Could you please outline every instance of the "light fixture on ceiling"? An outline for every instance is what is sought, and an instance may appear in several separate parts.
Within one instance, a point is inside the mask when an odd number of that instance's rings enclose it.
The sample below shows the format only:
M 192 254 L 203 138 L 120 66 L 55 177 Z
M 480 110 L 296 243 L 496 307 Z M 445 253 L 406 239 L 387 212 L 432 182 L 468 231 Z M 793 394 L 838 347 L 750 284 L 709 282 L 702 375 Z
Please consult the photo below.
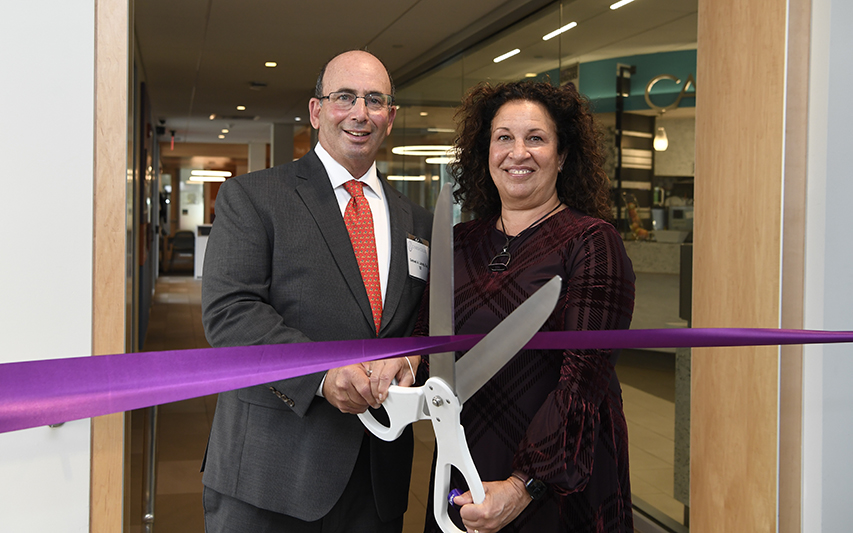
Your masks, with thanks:
M 516 48 L 516 49 L 506 53 L 494 58 L 493 61 L 494 63 L 498 63 L 516 55 L 520 53 L 520 49 Z
M 387 178 L 390 181 L 426 181 L 426 175 L 411 176 L 399 175 L 388 175 Z
M 243 105 L 239 105 L 235 108 L 239 111 L 243 111 L 246 110 L 246 107 Z
M 214 120 L 217 116 L 214 112 L 213 114 L 210 114 L 209 117 L 210 120 Z
M 230 130 L 227 128 L 223 128 L 221 131 L 221 133 L 225 134 L 229 133 Z
M 228 171 L 204 170 L 195 169 L 191 171 L 191 175 L 192 179 L 215 178 L 222 178 L 213 180 L 214 181 L 223 181 L 227 178 L 232 176 L 232 172 Z
M 452 157 L 430 157 L 425 159 L 425 163 L 430 164 L 448 164 L 453 163 L 456 159 Z
M 265 62 L 264 66 L 268 68 L 273 68 L 277 67 L 277 63 L 273 61 L 269 61 Z
M 634 1 L 635 0 L 621 0 L 617 2 L 611 5 L 610 4 L 610 9 L 613 10 L 619 9 L 619 8 L 624 6 Z
M 223 182 L 227 179 L 223 177 L 201 176 L 192 176 L 185 182 L 191 184 L 198 184 L 218 182 Z
M 538 75 L 537 73 L 529 72 L 530 73 L 526 73 L 525 76 L 527 78 L 533 78 L 537 76 Z
M 571 29 L 577 26 L 577 22 L 573 21 L 543 36 L 542 39 L 546 41 Z
M 223 134 L 219 134 L 218 137 L 220 139 L 225 139 L 226 136 Z
M 297 122 L 300 122 L 302 120 L 301 117 L 295 117 L 295 119 L 293 119 Z
M 419 116 L 424 117 L 428 116 L 429 113 L 425 111 L 421 111 L 419 114 Z
M 427 157 L 449 157 L 454 155 L 453 150 L 453 146 L 449 145 L 413 145 L 409 146 L 397 146 L 392 148 L 392 153 L 398 155 L 403 155 Z
M 658 126 L 653 141 L 653 146 L 655 151 L 666 151 L 668 147 L 668 139 L 665 130 L 663 126 Z

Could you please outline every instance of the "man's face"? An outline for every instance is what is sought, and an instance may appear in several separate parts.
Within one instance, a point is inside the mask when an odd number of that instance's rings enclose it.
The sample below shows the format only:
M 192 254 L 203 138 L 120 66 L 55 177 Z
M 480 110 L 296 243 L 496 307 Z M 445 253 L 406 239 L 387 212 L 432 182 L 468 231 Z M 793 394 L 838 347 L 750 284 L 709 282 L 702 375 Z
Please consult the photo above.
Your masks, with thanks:
M 362 98 L 357 99 L 354 106 L 347 109 L 339 109 L 328 100 L 313 98 L 308 102 L 312 126 L 319 131 L 319 139 L 326 151 L 355 177 L 360 177 L 370 168 L 383 141 L 391 131 L 396 112 L 393 106 L 377 111 L 368 110 Z M 353 50 L 336 57 L 327 65 L 323 80 L 323 96 L 339 91 L 347 91 L 359 96 L 374 93 L 391 94 L 391 85 L 384 67 L 372 54 Z

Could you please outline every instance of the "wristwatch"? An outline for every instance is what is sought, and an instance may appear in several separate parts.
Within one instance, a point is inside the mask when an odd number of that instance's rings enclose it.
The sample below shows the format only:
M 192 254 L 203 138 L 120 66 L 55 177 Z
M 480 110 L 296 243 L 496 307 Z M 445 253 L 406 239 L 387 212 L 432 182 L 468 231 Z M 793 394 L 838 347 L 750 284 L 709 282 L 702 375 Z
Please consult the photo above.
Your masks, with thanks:
M 512 476 L 517 478 L 524 484 L 525 488 L 532 499 L 535 500 L 540 499 L 547 491 L 547 485 L 541 480 L 531 478 L 520 472 L 513 472 Z
M 531 478 L 525 483 L 525 487 L 528 493 L 534 501 L 535 500 L 540 499 L 546 493 L 547 489 L 547 485 L 540 480 Z

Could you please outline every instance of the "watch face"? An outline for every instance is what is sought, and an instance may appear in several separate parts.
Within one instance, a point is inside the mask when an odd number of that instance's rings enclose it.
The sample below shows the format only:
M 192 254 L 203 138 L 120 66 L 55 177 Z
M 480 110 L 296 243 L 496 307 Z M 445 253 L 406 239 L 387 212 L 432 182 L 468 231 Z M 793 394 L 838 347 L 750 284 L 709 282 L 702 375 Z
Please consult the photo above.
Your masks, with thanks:
M 526 485 L 527 490 L 532 499 L 536 500 L 540 498 L 544 495 L 547 490 L 547 485 L 540 480 L 530 479 Z

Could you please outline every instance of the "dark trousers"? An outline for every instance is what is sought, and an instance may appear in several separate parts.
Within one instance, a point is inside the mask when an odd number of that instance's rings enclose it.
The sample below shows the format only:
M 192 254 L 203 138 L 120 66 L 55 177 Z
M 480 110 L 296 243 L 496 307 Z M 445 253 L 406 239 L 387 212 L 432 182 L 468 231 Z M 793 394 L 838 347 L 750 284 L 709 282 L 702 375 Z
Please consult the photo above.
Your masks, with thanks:
M 308 522 L 289 516 L 256 507 L 243 501 L 217 492 L 207 487 L 204 488 L 203 497 L 206 533 L 401 533 L 403 524 L 403 516 L 388 522 L 381 521 L 377 513 L 373 495 L 369 461 L 369 443 L 366 437 L 362 443 L 359 455 L 352 475 L 341 497 L 326 516 L 314 522 Z

